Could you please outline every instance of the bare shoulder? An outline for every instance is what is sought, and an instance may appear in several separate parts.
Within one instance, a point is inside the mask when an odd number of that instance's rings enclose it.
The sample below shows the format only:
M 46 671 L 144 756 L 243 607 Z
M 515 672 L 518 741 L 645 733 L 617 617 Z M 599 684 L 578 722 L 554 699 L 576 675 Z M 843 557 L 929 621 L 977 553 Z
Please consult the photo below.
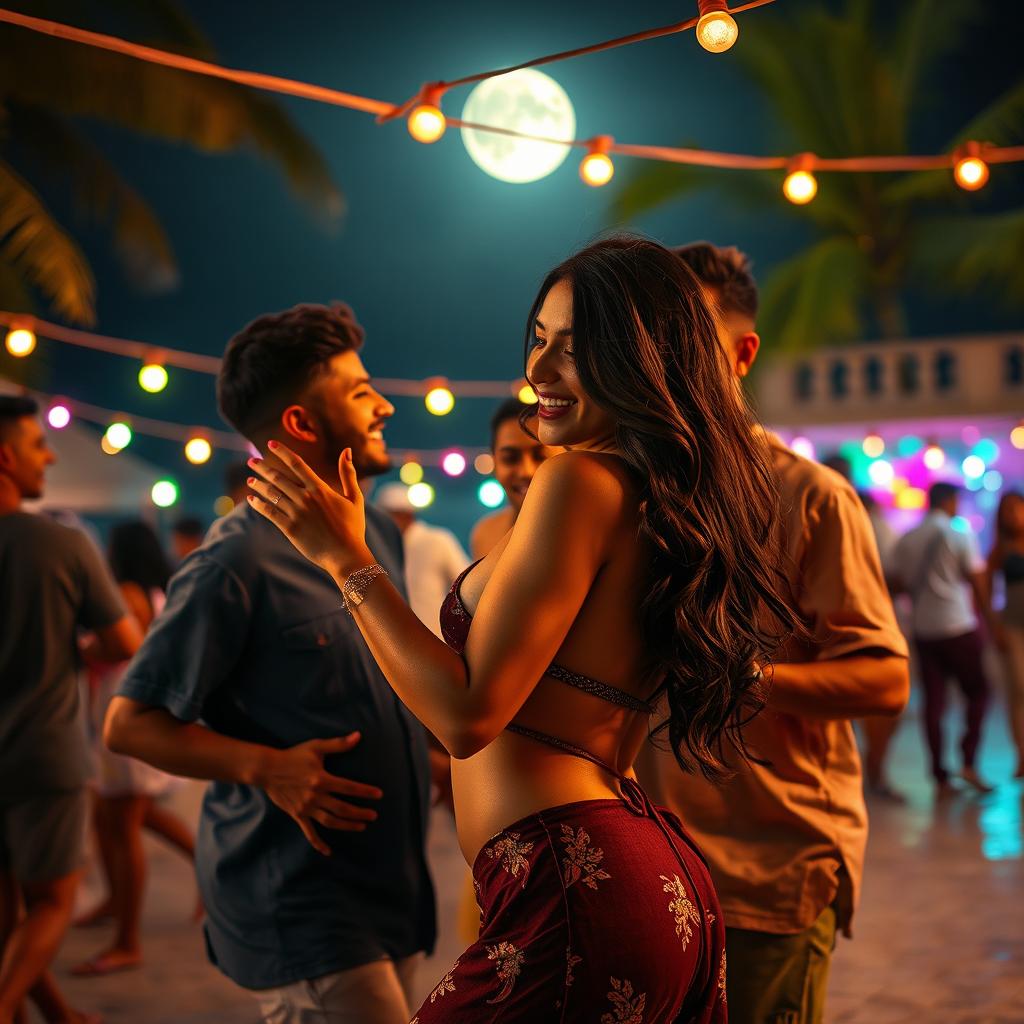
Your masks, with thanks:
M 514 523 L 513 510 L 509 507 L 501 509 L 482 518 L 473 528 L 470 539 L 471 556 L 475 559 L 481 559 L 491 550 L 512 527 Z
M 603 512 L 614 515 L 635 503 L 637 492 L 636 482 L 626 462 L 618 455 L 581 451 L 568 451 L 547 460 L 539 467 L 526 499 L 528 504 L 536 491 L 536 500 L 549 507 L 562 508 L 572 512 L 585 511 L 590 515 Z

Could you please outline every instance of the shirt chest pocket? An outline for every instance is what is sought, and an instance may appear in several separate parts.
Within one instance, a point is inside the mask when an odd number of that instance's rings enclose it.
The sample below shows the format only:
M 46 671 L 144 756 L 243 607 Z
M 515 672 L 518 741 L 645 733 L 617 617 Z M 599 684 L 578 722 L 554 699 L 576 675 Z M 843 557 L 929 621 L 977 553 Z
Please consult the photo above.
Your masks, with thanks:
M 356 698 L 365 686 L 365 645 L 354 624 L 345 613 L 334 612 L 283 629 L 280 633 L 280 641 L 288 662 L 288 686 L 293 687 L 298 700 L 307 707 L 340 709 L 340 705 Z

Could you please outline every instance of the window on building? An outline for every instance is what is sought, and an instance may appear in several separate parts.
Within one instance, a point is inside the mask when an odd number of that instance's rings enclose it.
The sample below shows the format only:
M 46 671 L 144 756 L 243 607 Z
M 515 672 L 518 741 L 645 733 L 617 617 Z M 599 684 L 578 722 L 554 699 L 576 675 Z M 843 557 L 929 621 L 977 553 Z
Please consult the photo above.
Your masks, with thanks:
M 884 364 L 880 358 L 872 356 L 864 362 L 864 381 L 866 394 L 877 395 L 884 391 Z
M 948 391 L 956 388 L 957 366 L 956 356 L 952 353 L 944 351 L 937 353 L 934 363 L 935 381 L 935 387 L 937 391 Z
M 795 394 L 798 401 L 808 401 L 813 397 L 814 391 L 814 369 L 812 365 L 808 363 L 802 363 L 796 368 L 795 375 Z
M 898 378 L 900 391 L 905 394 L 916 394 L 920 387 L 920 367 L 918 357 L 914 355 L 906 355 L 900 359 L 898 366 Z
M 1008 386 L 1017 387 L 1024 385 L 1024 348 L 1020 345 L 1013 345 L 1006 349 L 1004 367 L 1004 381 Z
M 843 360 L 835 360 L 830 367 L 830 388 L 832 396 L 836 398 L 842 398 L 847 396 L 849 389 L 849 371 L 847 363 Z

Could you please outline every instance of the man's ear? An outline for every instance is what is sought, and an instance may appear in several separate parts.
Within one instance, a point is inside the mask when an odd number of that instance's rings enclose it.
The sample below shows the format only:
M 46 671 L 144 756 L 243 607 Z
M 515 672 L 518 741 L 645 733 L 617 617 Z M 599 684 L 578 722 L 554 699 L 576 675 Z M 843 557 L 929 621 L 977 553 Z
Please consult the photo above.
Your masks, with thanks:
M 753 330 L 742 334 L 736 342 L 735 351 L 735 367 L 737 376 L 744 377 L 749 373 L 752 366 L 756 359 L 760 345 L 759 335 Z
M 316 443 L 319 438 L 313 421 L 307 410 L 302 405 L 290 405 L 282 412 L 280 422 L 286 436 L 298 440 L 309 443 Z
M 13 449 L 10 443 L 6 442 L 0 442 L 0 470 L 8 470 L 12 468 L 15 462 Z

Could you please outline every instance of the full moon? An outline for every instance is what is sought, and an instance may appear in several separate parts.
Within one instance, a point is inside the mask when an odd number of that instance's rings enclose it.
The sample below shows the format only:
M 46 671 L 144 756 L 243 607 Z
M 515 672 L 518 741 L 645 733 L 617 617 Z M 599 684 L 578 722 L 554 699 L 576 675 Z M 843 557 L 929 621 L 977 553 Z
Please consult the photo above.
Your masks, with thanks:
M 480 82 L 469 95 L 462 116 L 464 121 L 495 126 L 568 141 L 574 138 L 576 126 L 575 113 L 569 97 L 559 84 L 547 75 L 533 69 L 523 69 Z M 543 178 L 558 168 L 568 156 L 569 147 L 509 137 L 462 127 L 462 138 L 471 158 L 485 172 L 500 180 L 513 183 L 525 183 Z

